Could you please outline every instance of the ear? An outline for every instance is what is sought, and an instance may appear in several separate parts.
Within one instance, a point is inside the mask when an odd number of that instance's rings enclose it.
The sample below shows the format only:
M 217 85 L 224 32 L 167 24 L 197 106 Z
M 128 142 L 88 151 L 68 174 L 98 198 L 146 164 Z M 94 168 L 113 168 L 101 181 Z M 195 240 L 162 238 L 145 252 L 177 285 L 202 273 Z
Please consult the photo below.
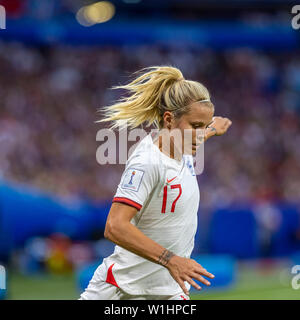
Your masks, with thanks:
M 163 116 L 165 128 L 166 126 L 169 129 L 171 129 L 174 119 L 174 114 L 173 116 L 172 112 L 168 111 L 165 111 Z

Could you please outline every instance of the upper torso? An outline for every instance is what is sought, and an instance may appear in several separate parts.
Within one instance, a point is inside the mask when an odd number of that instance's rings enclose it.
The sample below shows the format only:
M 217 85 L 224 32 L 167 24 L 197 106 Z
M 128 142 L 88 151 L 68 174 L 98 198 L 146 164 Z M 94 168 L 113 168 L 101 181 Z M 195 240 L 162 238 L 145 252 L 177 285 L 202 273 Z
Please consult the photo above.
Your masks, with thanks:
M 153 144 L 152 136 L 149 134 L 142 140 L 128 160 L 114 199 L 129 199 L 142 206 L 130 222 L 147 236 L 165 248 L 180 256 L 189 258 L 194 246 L 194 238 L 197 228 L 197 215 L 200 198 L 200 194 L 196 176 L 193 169 L 193 157 L 185 154 L 180 161 L 170 158 L 159 150 L 157 146 Z M 135 294 L 174 294 L 182 290 L 166 268 L 141 257 L 117 245 L 113 254 L 103 260 L 108 269 L 114 262 L 112 271 L 118 286 L 128 293 Z M 189 290 L 190 286 L 186 281 L 186 286 Z

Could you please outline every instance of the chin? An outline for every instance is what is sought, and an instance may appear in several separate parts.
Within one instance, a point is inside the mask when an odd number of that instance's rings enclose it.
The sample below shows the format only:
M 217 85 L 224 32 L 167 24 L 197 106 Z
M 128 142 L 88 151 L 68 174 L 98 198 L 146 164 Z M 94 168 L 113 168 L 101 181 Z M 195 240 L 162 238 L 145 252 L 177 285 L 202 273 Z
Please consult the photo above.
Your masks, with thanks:
M 190 154 L 193 155 L 195 155 L 197 151 L 197 149 L 193 149 L 192 147 Z

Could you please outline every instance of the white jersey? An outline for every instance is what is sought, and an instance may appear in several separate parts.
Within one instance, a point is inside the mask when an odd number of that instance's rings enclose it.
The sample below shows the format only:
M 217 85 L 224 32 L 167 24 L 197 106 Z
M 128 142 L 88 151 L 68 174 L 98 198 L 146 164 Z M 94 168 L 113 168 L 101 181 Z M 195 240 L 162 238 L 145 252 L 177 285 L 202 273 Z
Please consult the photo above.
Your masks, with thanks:
M 197 215 L 200 198 L 198 183 L 194 171 L 192 155 L 184 155 L 180 161 L 169 157 L 161 152 L 153 142 L 153 136 L 149 134 L 143 138 L 127 161 L 126 166 L 112 202 L 123 202 L 139 210 L 130 222 L 148 237 L 179 256 L 189 258 L 194 247 L 194 239 L 197 228 Z M 150 261 L 116 245 L 113 253 L 102 261 L 108 271 L 107 282 L 114 284 L 129 294 L 147 294 L 152 295 L 175 294 L 183 290 L 170 274 L 166 267 Z M 186 288 L 190 290 L 190 284 L 185 281 Z

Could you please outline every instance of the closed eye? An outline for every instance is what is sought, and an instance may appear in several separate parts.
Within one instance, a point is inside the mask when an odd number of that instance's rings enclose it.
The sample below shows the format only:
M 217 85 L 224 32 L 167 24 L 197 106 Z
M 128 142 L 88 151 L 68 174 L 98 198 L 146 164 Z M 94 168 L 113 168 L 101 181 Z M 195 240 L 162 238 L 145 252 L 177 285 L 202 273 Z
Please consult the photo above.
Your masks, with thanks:
M 203 123 L 198 123 L 196 124 L 192 124 L 193 128 L 197 129 L 198 128 L 204 128 L 205 126 L 205 124 Z

